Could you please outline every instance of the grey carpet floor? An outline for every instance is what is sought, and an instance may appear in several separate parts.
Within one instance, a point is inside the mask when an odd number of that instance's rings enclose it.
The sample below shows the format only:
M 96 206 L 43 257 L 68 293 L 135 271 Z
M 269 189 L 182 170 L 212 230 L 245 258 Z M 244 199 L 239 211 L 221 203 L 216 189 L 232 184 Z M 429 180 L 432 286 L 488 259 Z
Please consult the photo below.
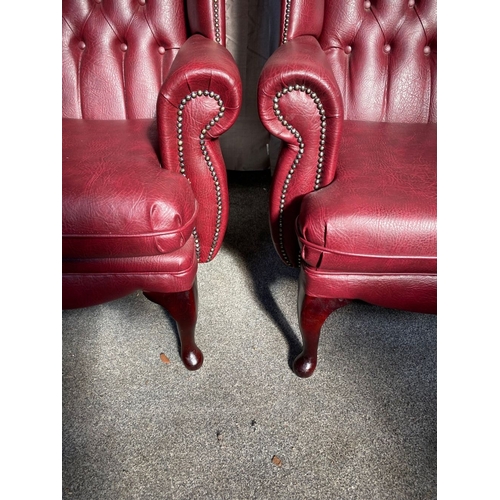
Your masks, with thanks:
M 67 499 L 299 499 L 391 499 L 437 499 L 436 475 L 437 425 L 436 337 L 437 317 L 386 309 L 355 302 L 333 313 L 322 328 L 317 369 L 310 379 L 300 379 L 291 372 L 290 363 L 301 347 L 296 312 L 297 270 L 287 268 L 279 259 L 270 241 L 267 218 L 269 173 L 230 173 L 231 218 L 222 250 L 214 261 L 200 266 L 198 276 L 199 298 L 197 341 L 206 358 L 200 371 L 188 372 L 180 361 L 175 326 L 163 310 L 137 293 L 100 306 L 67 311 L 62 313 L 62 498 Z M 162 363 L 160 353 L 166 354 L 171 363 Z

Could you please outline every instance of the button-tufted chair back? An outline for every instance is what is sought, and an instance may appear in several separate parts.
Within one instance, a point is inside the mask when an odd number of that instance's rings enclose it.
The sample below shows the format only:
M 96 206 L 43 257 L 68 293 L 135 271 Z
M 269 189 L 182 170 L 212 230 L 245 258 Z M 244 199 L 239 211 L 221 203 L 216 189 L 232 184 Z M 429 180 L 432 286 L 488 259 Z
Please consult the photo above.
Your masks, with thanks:
M 156 106 L 160 88 L 180 47 L 190 34 L 202 34 L 224 45 L 225 41 L 225 20 L 224 3 L 220 6 L 217 0 L 63 0 L 62 7 L 63 20 L 62 35 L 62 113 L 65 118 L 103 119 L 153 118 L 156 113 Z M 202 10 L 207 16 L 198 15 Z
M 436 78 L 437 56 L 437 0 L 317 0 L 313 2 L 304 0 L 286 0 L 282 14 L 282 44 L 299 35 L 313 35 L 318 39 L 332 67 L 343 98 L 345 119 L 375 121 L 424 123 L 437 121 L 437 85 Z

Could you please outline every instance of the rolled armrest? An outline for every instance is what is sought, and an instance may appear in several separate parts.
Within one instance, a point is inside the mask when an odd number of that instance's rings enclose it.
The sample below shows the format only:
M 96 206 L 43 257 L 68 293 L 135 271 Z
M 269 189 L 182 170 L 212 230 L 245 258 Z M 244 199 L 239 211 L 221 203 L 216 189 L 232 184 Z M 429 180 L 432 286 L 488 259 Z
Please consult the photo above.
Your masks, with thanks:
M 211 260 L 216 254 L 222 243 L 228 220 L 228 202 L 227 174 L 218 138 L 234 124 L 241 108 L 242 88 L 239 72 L 234 60 L 225 47 L 201 35 L 193 35 L 182 46 L 160 91 L 157 108 L 157 114 L 160 154 L 164 167 L 181 173 L 189 179 L 199 206 L 199 216 L 196 223 L 195 236 L 199 261 L 204 262 Z
M 343 107 L 341 94 L 326 57 L 317 40 L 312 36 L 305 35 L 293 39 L 280 46 L 266 63 L 260 77 L 258 87 L 258 104 L 261 121 L 268 130 L 284 142 L 273 176 L 270 198 L 270 222 L 274 244 L 283 261 L 287 264 L 293 266 L 298 264 L 299 248 L 295 232 L 295 220 L 299 212 L 301 200 L 305 194 L 329 184 L 334 178 L 338 155 L 340 137 L 343 120 Z

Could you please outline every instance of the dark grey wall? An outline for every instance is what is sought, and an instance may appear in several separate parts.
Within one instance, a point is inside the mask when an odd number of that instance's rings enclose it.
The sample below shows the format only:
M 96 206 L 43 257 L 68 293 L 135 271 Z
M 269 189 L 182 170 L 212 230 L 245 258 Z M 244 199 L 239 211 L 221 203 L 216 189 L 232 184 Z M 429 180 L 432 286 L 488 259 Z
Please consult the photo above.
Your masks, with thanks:
M 221 137 L 221 145 L 228 170 L 261 170 L 270 168 L 277 144 L 260 122 L 257 105 L 257 85 L 260 73 L 265 62 L 278 46 L 279 40 L 280 4 L 279 0 L 226 0 L 226 41 L 227 47 L 235 59 L 241 74 L 243 89 L 243 103 L 240 115 L 234 126 Z

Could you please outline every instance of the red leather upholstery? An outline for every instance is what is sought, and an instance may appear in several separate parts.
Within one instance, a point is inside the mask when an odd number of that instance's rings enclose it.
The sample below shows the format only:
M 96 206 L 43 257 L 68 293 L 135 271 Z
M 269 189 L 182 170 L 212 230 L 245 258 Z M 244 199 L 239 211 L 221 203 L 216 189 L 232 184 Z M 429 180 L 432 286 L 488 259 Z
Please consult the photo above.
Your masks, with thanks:
M 187 179 L 179 174 L 161 168 L 152 144 L 155 128 L 150 120 L 95 120 L 63 119 L 63 226 L 63 258 L 92 259 L 110 257 L 137 257 L 169 253 L 182 247 L 190 237 L 195 225 L 197 203 Z M 96 166 L 96 158 L 106 160 Z
M 157 293 L 188 291 L 195 282 L 197 263 L 213 259 L 221 246 L 227 224 L 228 204 L 226 171 L 217 138 L 236 121 L 241 105 L 241 82 L 235 62 L 225 47 L 225 1 L 220 0 L 63 0 L 62 59 L 62 140 L 63 308 L 88 306 L 123 296 L 136 290 Z
M 158 126 L 160 153 L 163 165 L 188 176 L 200 209 L 196 229 L 197 240 L 200 244 L 199 253 L 201 262 L 209 261 L 216 255 L 221 245 L 228 221 L 229 201 L 226 170 L 218 138 L 236 121 L 241 105 L 242 93 L 241 80 L 233 58 L 227 50 L 201 35 L 197 34 L 190 37 L 181 48 L 160 91 L 158 102 Z M 173 148 L 171 138 L 175 139 Z
M 275 169 L 270 197 L 270 221 L 274 243 L 284 263 L 301 266 L 301 326 L 305 347 L 295 373 L 308 377 L 314 369 L 318 331 L 307 331 L 310 311 L 321 311 L 318 303 L 303 296 L 325 298 L 329 311 L 341 307 L 343 299 L 359 299 L 383 306 L 426 312 L 436 312 L 437 232 L 436 185 L 437 116 L 436 93 L 437 43 L 436 0 L 282 0 L 281 45 L 264 66 L 259 83 L 259 111 L 262 122 L 270 132 L 283 140 L 283 147 Z
M 393 273 L 437 273 L 436 196 L 436 170 L 428 167 L 436 164 L 436 151 L 435 147 L 436 127 L 425 124 L 403 124 L 345 121 L 335 181 L 303 199 L 298 221 L 302 251 L 303 262 L 312 267 L 340 272 Z M 419 154 L 407 155 L 417 146 Z
M 360 0 L 362 1 L 325 2 L 324 26 L 319 41 L 333 70 L 343 97 L 345 119 L 399 122 L 437 122 L 436 89 L 437 27 L 436 0 Z
M 184 0 L 156 1 L 134 0 L 65 0 L 62 4 L 63 23 L 62 32 L 63 50 L 62 54 L 63 100 L 62 105 L 63 117 L 99 119 L 154 118 L 159 90 L 179 49 L 188 37 L 188 26 L 184 11 Z
M 195 281 L 198 266 L 193 238 L 191 237 L 185 245 L 177 250 L 166 254 L 152 256 L 127 258 L 63 259 L 63 307 L 67 309 L 95 305 L 122 297 L 138 290 L 148 291 L 179 292 L 190 289 Z

